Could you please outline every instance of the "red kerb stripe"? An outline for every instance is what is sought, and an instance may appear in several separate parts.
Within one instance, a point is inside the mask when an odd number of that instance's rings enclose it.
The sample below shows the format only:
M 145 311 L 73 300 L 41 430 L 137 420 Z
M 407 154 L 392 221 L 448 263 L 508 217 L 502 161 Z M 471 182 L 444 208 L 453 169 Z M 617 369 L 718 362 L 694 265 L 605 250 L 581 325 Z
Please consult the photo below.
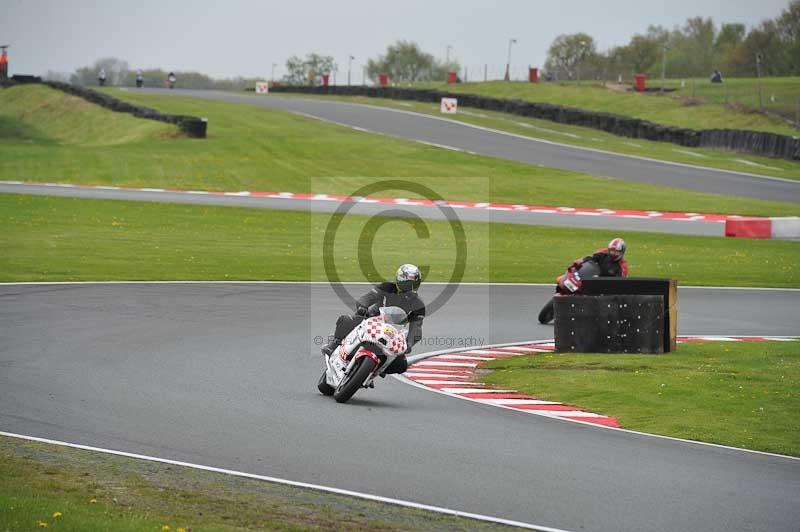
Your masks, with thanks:
M 456 395 L 468 398 L 475 399 L 535 399 L 527 395 L 522 394 L 510 393 L 482 393 L 461 393 Z
M 615 418 L 609 417 L 604 417 L 592 418 L 573 416 L 561 416 L 560 419 L 566 419 L 607 426 L 616 427 L 620 427 L 619 422 Z

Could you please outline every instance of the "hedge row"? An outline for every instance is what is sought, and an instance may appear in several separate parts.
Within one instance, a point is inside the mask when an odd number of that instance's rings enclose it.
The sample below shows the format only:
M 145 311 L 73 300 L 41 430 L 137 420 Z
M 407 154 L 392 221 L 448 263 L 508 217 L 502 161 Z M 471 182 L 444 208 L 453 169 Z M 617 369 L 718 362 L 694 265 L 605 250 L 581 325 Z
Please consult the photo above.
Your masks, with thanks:
M 496 111 L 596 129 L 620 136 L 673 143 L 689 147 L 703 147 L 800 161 L 800 138 L 765 132 L 723 129 L 695 130 L 661 125 L 644 120 L 615 114 L 589 111 L 557 105 L 519 100 L 510 100 L 470 94 L 452 93 L 435 90 L 386 87 L 348 86 L 277 86 L 269 88 L 271 92 L 290 92 L 316 94 L 351 95 L 438 103 L 442 97 L 457 98 L 460 106 L 471 107 L 492 111 Z
M 61 82 L 47 81 L 42 82 L 41 78 L 30 76 L 21 76 L 15 75 L 9 83 L 4 83 L 5 86 L 23 83 L 43 83 L 53 88 L 82 98 L 112 111 L 130 113 L 140 118 L 160 121 L 177 125 L 181 131 L 185 132 L 189 137 L 198 138 L 206 138 L 208 120 L 192 116 L 164 114 L 156 110 L 128 103 L 108 95 L 83 87 Z

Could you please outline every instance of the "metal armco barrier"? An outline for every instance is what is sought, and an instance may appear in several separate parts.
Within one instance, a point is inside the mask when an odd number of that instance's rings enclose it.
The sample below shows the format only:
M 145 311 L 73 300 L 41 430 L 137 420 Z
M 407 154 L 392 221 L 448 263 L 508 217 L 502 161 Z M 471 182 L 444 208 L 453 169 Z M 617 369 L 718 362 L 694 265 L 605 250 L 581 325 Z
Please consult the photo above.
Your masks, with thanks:
M 627 352 L 658 353 L 675 351 L 677 343 L 677 281 L 668 279 L 644 278 L 621 279 L 617 278 L 595 278 L 583 280 L 581 295 L 555 297 L 555 346 L 557 352 Z

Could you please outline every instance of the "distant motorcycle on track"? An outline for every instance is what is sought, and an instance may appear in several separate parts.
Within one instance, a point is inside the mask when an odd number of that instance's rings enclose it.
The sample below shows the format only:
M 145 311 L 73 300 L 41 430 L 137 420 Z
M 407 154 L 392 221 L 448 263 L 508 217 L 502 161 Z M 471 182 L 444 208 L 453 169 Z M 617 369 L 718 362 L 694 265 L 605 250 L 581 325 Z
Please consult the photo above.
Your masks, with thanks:
M 554 303 L 555 297 L 570 296 L 568 295 L 580 294 L 582 283 L 584 279 L 600 276 L 600 267 L 594 262 L 585 260 L 575 272 L 568 271 L 557 278 L 556 295 L 547 302 L 540 312 L 538 317 L 540 324 L 546 324 L 553 320 L 555 312 L 554 309 Z
M 406 338 L 409 330 L 408 317 L 404 310 L 395 306 L 377 308 L 347 335 L 329 357 L 325 357 L 326 367 L 318 382 L 317 388 L 323 395 L 332 396 L 338 403 L 345 403 L 361 388 L 373 388 L 375 378 L 381 374 L 397 357 L 406 353 L 407 347 Z

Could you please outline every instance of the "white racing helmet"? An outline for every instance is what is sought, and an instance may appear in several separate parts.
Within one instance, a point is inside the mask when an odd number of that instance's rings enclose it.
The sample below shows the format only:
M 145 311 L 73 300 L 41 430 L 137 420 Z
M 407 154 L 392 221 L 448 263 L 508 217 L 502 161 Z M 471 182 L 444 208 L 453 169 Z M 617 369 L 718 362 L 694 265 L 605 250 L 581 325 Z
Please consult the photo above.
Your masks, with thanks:
M 397 270 L 395 278 L 395 283 L 399 293 L 407 292 L 411 291 L 416 292 L 420 285 L 422 280 L 422 276 L 418 267 L 412 264 L 403 264 Z
M 623 258 L 626 250 L 626 245 L 625 241 L 621 238 L 615 238 L 609 242 L 608 246 L 608 250 L 609 254 L 614 261 L 618 261 Z

